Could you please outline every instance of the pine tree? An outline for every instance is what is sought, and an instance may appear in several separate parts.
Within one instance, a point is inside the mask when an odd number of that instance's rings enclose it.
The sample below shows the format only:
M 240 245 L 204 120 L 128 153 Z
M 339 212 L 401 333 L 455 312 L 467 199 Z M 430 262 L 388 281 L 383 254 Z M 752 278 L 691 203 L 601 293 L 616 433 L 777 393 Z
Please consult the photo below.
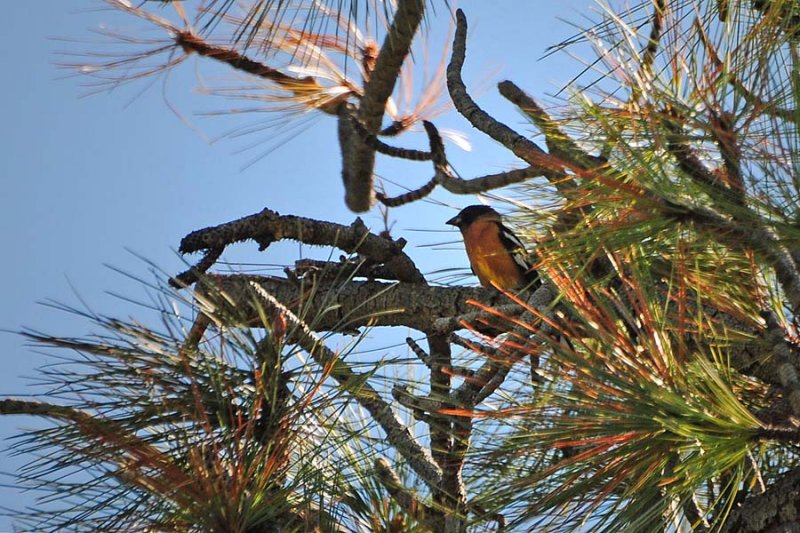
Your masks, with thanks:
M 87 313 L 103 334 L 71 338 L 25 332 L 36 343 L 70 350 L 58 365 L 41 370 L 52 391 L 43 401 L 1 400 L 0 414 L 34 414 L 55 421 L 53 428 L 30 433 L 16 447 L 34 458 L 19 480 L 44 490 L 61 506 L 24 517 L 23 523 L 38 530 L 323 531 L 792 531 L 798 527 L 800 389 L 796 313 L 800 303 L 800 212 L 797 170 L 800 12 L 787 0 L 695 2 L 654 0 L 625 8 L 606 6 L 603 18 L 553 50 L 588 41 L 597 52 L 557 106 L 545 107 L 509 80 L 498 84 L 499 93 L 521 110 L 546 141 L 544 148 L 477 107 L 460 76 L 466 54 L 468 14 L 458 10 L 449 62 L 405 112 L 392 96 L 425 17 L 442 16 L 448 6 L 412 0 L 381 4 L 312 1 L 295 11 L 284 2 L 254 2 L 242 11 L 231 1 L 171 2 L 173 21 L 156 5 L 107 0 L 109 4 L 165 31 L 164 43 L 145 42 L 134 54 L 78 68 L 116 83 L 162 73 L 192 55 L 223 63 L 269 86 L 268 104 L 285 116 L 308 112 L 328 113 L 338 122 L 346 205 L 355 212 L 415 203 L 439 187 L 455 195 L 486 193 L 514 185 L 515 226 L 535 248 L 530 257 L 544 282 L 535 290 L 513 294 L 486 288 L 437 285 L 424 277 L 402 239 L 370 231 L 358 218 L 351 226 L 264 211 L 188 234 L 179 251 L 204 254 L 193 268 L 151 287 L 163 324 L 158 328 Z M 453 174 L 435 119 L 445 83 L 454 110 L 526 164 L 522 169 L 464 179 Z M 213 266 L 228 245 L 252 239 L 263 249 L 282 239 L 331 248 L 347 255 L 336 261 L 299 260 L 281 277 L 212 273 Z M 398 157 L 433 166 L 432 180 L 392 197 L 373 182 L 377 157 Z M 400 325 L 421 334 L 405 341 L 414 359 L 355 357 L 366 332 L 379 333 Z M 427 134 L 428 150 L 397 149 L 388 141 L 420 124 Z M 387 20 L 381 46 L 358 28 L 370 16 Z M 355 336 L 344 349 L 341 333 Z

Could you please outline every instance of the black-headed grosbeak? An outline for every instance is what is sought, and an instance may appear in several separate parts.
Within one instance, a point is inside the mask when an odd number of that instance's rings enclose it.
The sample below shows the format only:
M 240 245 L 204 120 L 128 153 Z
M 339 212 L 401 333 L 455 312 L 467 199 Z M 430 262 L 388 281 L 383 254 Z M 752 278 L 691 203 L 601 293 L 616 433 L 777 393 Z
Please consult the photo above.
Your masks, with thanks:
M 490 207 L 482 205 L 473 205 L 465 208 L 445 223 L 458 227 L 462 234 L 466 250 L 473 272 L 478 278 L 482 286 L 499 288 L 510 291 L 518 291 L 522 289 L 534 290 L 541 284 L 538 274 L 528 262 L 525 247 L 514 233 L 502 223 L 502 216 Z
M 490 207 L 482 205 L 473 205 L 465 208 L 446 223 L 458 227 L 462 234 L 466 250 L 473 272 L 478 278 L 482 286 L 512 291 L 528 290 L 533 291 L 541 285 L 541 281 L 536 271 L 528 261 L 525 247 L 514 233 L 502 223 L 502 216 Z M 542 379 L 538 376 L 539 356 L 537 352 L 530 352 L 531 383 L 538 383 Z

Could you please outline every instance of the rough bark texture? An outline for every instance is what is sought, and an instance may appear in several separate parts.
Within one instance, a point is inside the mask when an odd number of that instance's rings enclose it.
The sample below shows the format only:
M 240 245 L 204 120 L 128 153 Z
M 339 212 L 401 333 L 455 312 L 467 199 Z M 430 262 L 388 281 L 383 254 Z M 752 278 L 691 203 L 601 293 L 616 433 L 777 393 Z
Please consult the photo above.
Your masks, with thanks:
M 375 134 L 380 127 L 386 104 L 392 93 L 403 62 L 410 51 L 411 44 L 424 15 L 425 5 L 424 0 L 400 0 L 395 15 L 361 99 L 357 117 L 370 134 Z M 343 149 L 343 165 L 342 176 L 345 187 L 345 202 L 350 209 L 356 212 L 369 211 L 374 198 L 373 183 L 373 173 L 375 158 L 375 151 L 369 148 L 353 130 L 350 140 Z M 340 121 L 340 139 L 343 134 L 342 130 L 345 126 Z
M 250 283 L 255 283 L 299 315 L 315 317 L 313 328 L 317 331 L 351 332 L 355 329 L 366 326 L 400 326 L 437 334 L 445 334 L 460 328 L 458 317 L 464 316 L 474 319 L 488 315 L 476 313 L 477 308 L 467 302 L 474 300 L 491 307 L 507 305 L 511 302 L 497 291 L 476 287 L 437 287 L 424 284 L 390 283 L 371 281 L 324 282 L 316 286 L 299 284 L 283 278 L 256 276 L 233 275 L 212 277 L 213 289 L 201 287 L 200 291 L 221 290 L 227 295 L 237 312 L 243 312 L 239 319 L 249 322 L 259 319 L 256 307 L 260 299 Z M 452 329 L 444 327 L 435 320 L 442 317 L 456 317 L 446 324 Z
M 800 531 L 800 471 L 794 470 L 786 474 L 778 481 L 770 485 L 764 493 L 752 496 L 744 500 L 739 508 L 733 510 L 722 531 L 726 533 L 771 533 Z
M 285 239 L 289 239 L 311 245 L 334 246 L 348 253 L 358 253 L 377 263 L 381 263 L 394 274 L 394 279 L 409 282 L 423 282 L 424 278 L 411 259 L 402 251 L 405 241 L 401 240 L 396 241 L 370 233 L 362 221 L 358 218 L 349 226 L 290 215 L 282 215 L 270 209 L 265 209 L 258 213 L 237 220 L 194 231 L 182 239 L 179 249 L 181 253 L 192 253 L 200 251 L 220 251 L 227 245 L 248 240 L 255 240 L 263 250 L 274 242 Z
M 447 69 L 447 85 L 452 100 L 459 113 L 463 116 L 476 128 L 507 148 L 518 157 L 525 161 L 549 179 L 558 189 L 571 188 L 569 182 L 565 181 L 560 170 L 547 164 L 548 158 L 546 153 L 536 144 L 497 120 L 480 108 L 467 92 L 461 73 L 465 59 L 467 26 L 466 17 L 463 12 L 459 9 L 456 14 L 457 25 L 453 45 L 452 57 Z

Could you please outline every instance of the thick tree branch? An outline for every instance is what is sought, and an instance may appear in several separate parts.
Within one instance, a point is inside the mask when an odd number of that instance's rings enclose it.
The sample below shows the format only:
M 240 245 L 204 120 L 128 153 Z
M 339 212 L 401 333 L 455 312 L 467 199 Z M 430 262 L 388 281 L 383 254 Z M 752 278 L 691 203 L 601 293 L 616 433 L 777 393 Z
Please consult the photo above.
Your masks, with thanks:
M 330 281 L 350 279 L 356 277 L 372 280 L 378 279 L 383 280 L 399 281 L 396 276 L 395 272 L 391 271 L 381 264 L 372 263 L 364 258 L 348 258 L 342 257 L 339 262 L 309 259 L 300 259 L 295 261 L 294 270 L 288 268 L 284 269 L 290 279 L 294 279 L 299 283 L 300 279 L 320 281 L 325 280 Z
M 797 366 L 798 360 L 797 353 L 791 349 L 786 339 L 786 334 L 779 324 L 777 318 L 773 312 L 768 312 L 765 317 L 767 325 L 766 336 L 771 356 L 770 360 L 774 367 L 774 374 L 783 388 L 786 398 L 794 416 L 800 418 L 800 373 Z
M 362 96 L 357 114 L 358 120 L 370 134 L 375 134 L 380 127 L 387 102 L 392 93 L 403 63 L 410 50 L 411 44 L 424 15 L 425 4 L 424 0 L 400 0 L 392 22 Z M 345 200 L 348 207 L 355 212 L 362 212 L 370 209 L 373 199 L 373 173 L 375 157 L 375 151 L 368 147 L 353 130 L 352 124 L 349 125 L 350 132 L 342 122 L 352 118 L 342 119 L 340 114 L 340 141 L 345 140 L 342 145 L 343 157 L 342 179 L 345 185 Z M 342 139 L 349 134 L 350 139 Z
M 732 510 L 722 530 L 723 533 L 743 533 L 782 532 L 797 531 L 797 524 L 800 518 L 800 470 L 796 469 L 786 473 L 776 482 L 770 485 L 764 493 L 751 496 L 745 499 L 738 508 Z
M 440 287 L 417 284 L 350 281 L 344 282 L 319 281 L 315 287 L 299 285 L 283 278 L 242 275 L 215 275 L 197 289 L 201 293 L 217 291 L 225 295 L 225 300 L 240 313 L 239 320 L 250 322 L 258 320 L 257 304 L 251 284 L 255 283 L 295 311 L 302 309 L 304 316 L 316 316 L 313 326 L 316 331 L 351 331 L 355 328 L 367 326 L 404 326 L 424 332 L 446 334 L 464 327 L 460 317 L 477 321 L 488 317 L 488 313 L 478 313 L 468 301 L 479 301 L 489 307 L 507 309 L 511 302 L 497 291 L 479 287 Z M 520 308 L 513 306 L 509 311 Z

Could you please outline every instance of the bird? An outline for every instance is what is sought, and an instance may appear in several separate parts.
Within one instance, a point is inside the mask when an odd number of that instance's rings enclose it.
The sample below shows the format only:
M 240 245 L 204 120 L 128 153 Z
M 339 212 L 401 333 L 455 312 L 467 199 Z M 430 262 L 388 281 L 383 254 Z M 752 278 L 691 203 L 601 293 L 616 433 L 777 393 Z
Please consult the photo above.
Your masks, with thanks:
M 504 224 L 501 215 L 491 207 L 483 205 L 470 205 L 445 223 L 459 228 L 463 238 L 467 255 L 473 272 L 478 278 L 482 286 L 507 291 L 534 291 L 542 284 L 537 272 L 529 262 L 526 250 L 519 238 Z M 542 382 L 537 373 L 539 365 L 539 356 L 537 352 L 529 353 L 531 382 L 535 384 Z M 485 333 L 494 338 L 503 330 L 493 331 L 491 326 Z
M 445 223 L 457 227 L 462 234 L 467 255 L 473 272 L 478 278 L 482 286 L 509 291 L 519 291 L 523 289 L 533 291 L 542 284 L 537 272 L 529 262 L 526 250 L 519 238 L 504 224 L 501 215 L 491 207 L 483 205 L 471 205 L 461 210 L 457 215 Z

